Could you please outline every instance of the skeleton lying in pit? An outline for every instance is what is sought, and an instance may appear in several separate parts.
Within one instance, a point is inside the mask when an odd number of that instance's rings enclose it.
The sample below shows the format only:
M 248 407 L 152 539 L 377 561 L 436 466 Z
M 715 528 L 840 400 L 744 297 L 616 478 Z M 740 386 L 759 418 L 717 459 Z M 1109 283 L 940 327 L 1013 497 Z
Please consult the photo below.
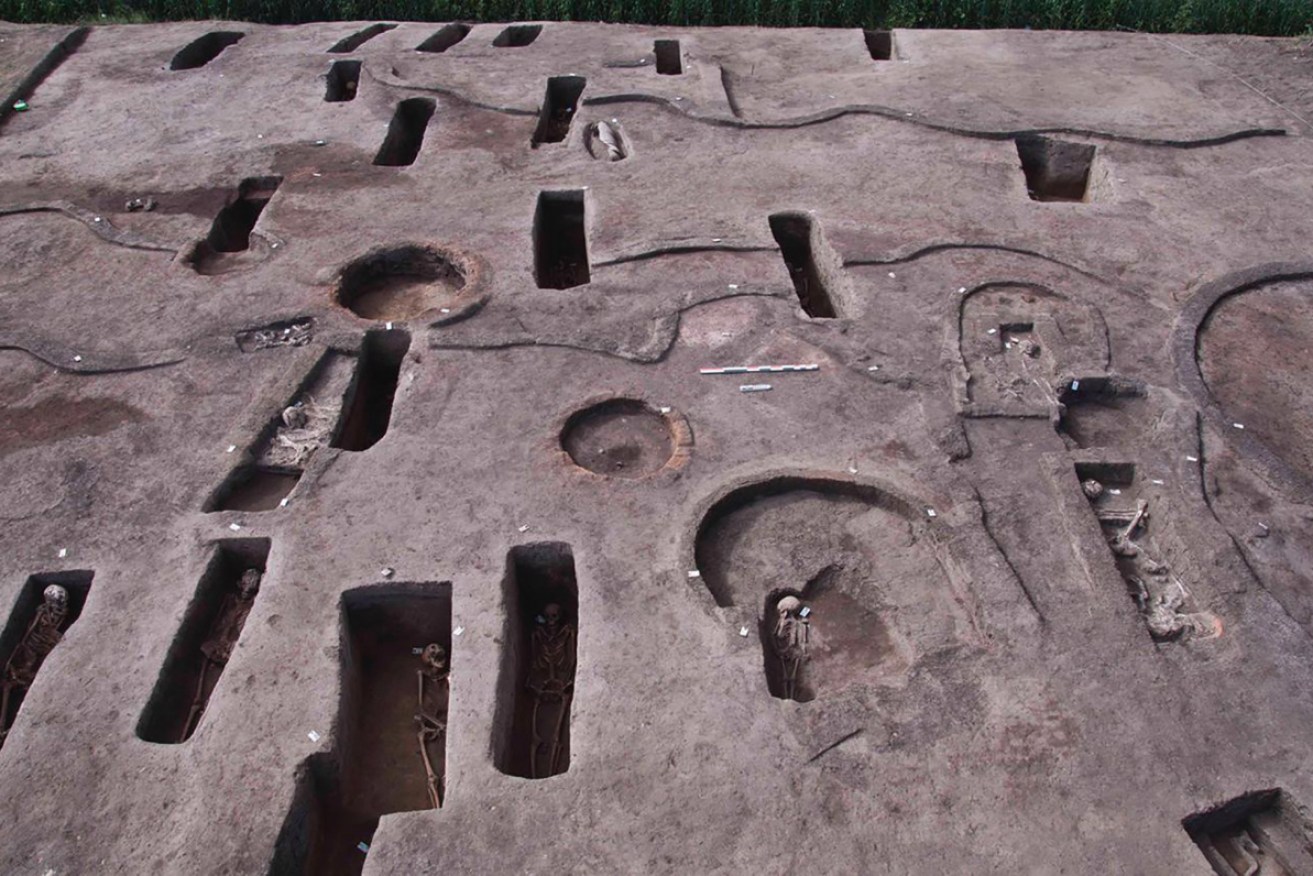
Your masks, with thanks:
M 245 570 L 238 582 L 236 590 L 225 594 L 219 610 L 209 630 L 209 634 L 200 646 L 202 663 L 193 700 L 178 740 L 182 742 L 189 738 L 203 710 L 207 697 L 207 686 L 211 678 L 211 671 L 216 682 L 227 663 L 236 644 L 259 589 L 262 573 L 256 568 Z
M 576 651 L 574 626 L 563 619 L 561 605 L 552 603 L 545 606 L 538 623 L 533 630 L 530 642 L 530 665 L 525 684 L 532 696 L 530 770 L 532 779 L 556 775 L 563 747 L 563 725 L 569 713 L 575 673 Z
M 804 682 L 810 636 L 809 610 L 797 596 L 785 595 L 778 600 L 775 607 L 777 617 L 770 639 L 771 648 L 780 665 L 780 675 L 782 686 L 782 698 L 797 701 Z
M 68 594 L 64 587 L 52 583 L 43 590 L 43 601 L 7 663 L 0 686 L 0 745 L 2 745 L 16 715 L 11 714 L 11 701 L 20 698 L 32 684 L 42 664 L 62 638 L 61 628 L 68 614 Z
M 1155 641 L 1182 641 L 1192 638 L 1215 638 L 1221 634 L 1220 621 L 1209 612 L 1181 612 L 1191 597 L 1188 590 L 1167 564 L 1152 556 L 1146 546 L 1150 504 L 1145 500 L 1138 500 L 1135 510 L 1096 509 L 1096 517 L 1106 530 L 1109 547 L 1151 634 Z M 1089 479 L 1081 483 L 1083 493 L 1092 503 L 1104 495 L 1104 488 L 1097 480 Z M 1139 532 L 1144 532 L 1145 543 L 1134 541 Z
M 446 699 L 449 682 L 449 671 L 445 649 L 437 643 L 429 643 L 420 654 L 422 666 L 417 671 L 417 712 L 414 717 L 417 728 L 417 740 L 426 776 L 426 785 L 432 807 L 439 808 L 441 804 L 439 781 L 431 760 L 430 746 L 443 737 L 446 731 L 446 721 L 437 717 Z

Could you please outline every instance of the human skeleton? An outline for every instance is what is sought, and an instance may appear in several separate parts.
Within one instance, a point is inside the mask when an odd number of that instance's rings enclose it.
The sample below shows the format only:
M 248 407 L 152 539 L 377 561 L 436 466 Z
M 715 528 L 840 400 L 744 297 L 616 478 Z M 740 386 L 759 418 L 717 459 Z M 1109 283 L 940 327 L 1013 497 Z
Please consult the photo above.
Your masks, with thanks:
M 428 748 L 429 744 L 439 739 L 446 731 L 446 721 L 436 715 L 439 705 L 449 684 L 449 671 L 445 649 L 437 643 L 429 643 L 420 654 L 422 666 L 416 671 L 417 679 L 417 712 L 414 717 L 417 728 L 417 740 L 424 767 L 429 798 L 434 809 L 441 806 L 438 777 L 431 762 Z
M 67 616 L 69 595 L 64 587 L 52 583 L 43 590 L 43 602 L 38 606 L 36 613 L 5 667 L 0 689 L 0 742 L 2 744 L 12 722 L 10 711 L 10 696 L 16 691 L 24 691 L 32 684 L 41 665 L 62 638 L 61 628 Z
M 798 681 L 803 664 L 807 661 L 810 633 L 810 623 L 803 614 L 804 605 L 797 596 L 787 595 L 776 602 L 777 617 L 771 638 L 771 646 L 782 665 L 783 693 L 785 699 L 797 699 Z
M 555 775 L 562 750 L 562 731 L 572 696 L 575 671 L 576 651 L 574 626 L 562 619 L 562 610 L 559 604 L 551 603 L 544 607 L 539 624 L 533 630 L 530 643 L 530 665 L 526 683 L 533 697 L 532 722 L 532 748 L 530 754 L 530 776 L 536 778 Z M 551 727 L 550 735 L 544 740 L 539 732 L 539 713 L 544 703 L 557 705 L 556 715 Z M 539 752 L 545 744 L 547 752 L 546 772 L 540 772 Z
M 1190 593 L 1166 564 L 1152 557 L 1133 537 L 1149 520 L 1149 503 L 1139 499 L 1133 512 L 1104 509 L 1095 511 L 1101 524 L 1121 527 L 1108 536 L 1109 547 L 1116 556 L 1133 561 L 1135 568 L 1156 584 L 1151 588 L 1145 579 L 1135 574 L 1124 574 L 1151 634 L 1156 640 L 1170 640 L 1186 635 L 1211 638 L 1221 634 L 1221 627 L 1215 617 L 1208 613 L 1184 613 L 1180 611 L 1187 601 Z M 1103 493 L 1102 485 L 1091 479 L 1083 483 L 1082 488 L 1092 501 Z M 1097 486 L 1097 491 L 1091 489 L 1087 484 Z
M 212 667 L 217 677 L 226 665 L 237 642 L 261 583 L 261 572 L 256 569 L 247 569 L 238 582 L 236 591 L 226 594 L 206 640 L 201 644 L 202 664 L 193 700 L 185 723 L 181 730 L 178 741 L 185 741 L 194 729 L 204 705 L 206 689 Z

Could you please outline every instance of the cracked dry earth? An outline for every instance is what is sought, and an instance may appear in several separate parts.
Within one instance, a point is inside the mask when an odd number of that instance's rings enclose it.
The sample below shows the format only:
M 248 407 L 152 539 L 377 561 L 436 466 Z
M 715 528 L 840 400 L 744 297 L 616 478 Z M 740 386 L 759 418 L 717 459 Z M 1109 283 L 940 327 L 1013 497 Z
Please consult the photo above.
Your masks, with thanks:
M 0 612 L 6 734 L 0 752 L 0 872 L 20 874 L 689 873 L 1313 874 L 1313 465 L 1308 353 L 1313 341 L 1313 153 L 1309 50 L 1292 40 L 1123 34 L 692 30 L 577 24 L 338 23 L 288 27 L 199 22 L 81 29 L 0 25 Z

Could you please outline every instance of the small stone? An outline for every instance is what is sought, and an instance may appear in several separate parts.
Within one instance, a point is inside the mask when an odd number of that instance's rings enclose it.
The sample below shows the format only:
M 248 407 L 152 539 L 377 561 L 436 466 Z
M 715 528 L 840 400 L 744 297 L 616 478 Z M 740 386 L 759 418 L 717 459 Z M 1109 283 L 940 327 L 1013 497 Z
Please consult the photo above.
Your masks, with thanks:
M 395 574 L 395 570 L 390 567 L 385 567 L 379 571 L 383 578 L 392 578 Z

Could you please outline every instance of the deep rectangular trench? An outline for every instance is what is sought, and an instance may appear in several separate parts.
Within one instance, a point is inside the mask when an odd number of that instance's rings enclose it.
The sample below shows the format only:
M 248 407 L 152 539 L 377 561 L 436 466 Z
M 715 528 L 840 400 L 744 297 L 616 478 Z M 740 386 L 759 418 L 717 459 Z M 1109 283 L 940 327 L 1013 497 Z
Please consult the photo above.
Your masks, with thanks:
M 410 335 L 402 330 L 370 330 L 364 337 L 351 386 L 347 392 L 339 428 L 332 443 L 333 447 L 355 452 L 367 450 L 384 437 L 389 427 L 395 393 L 398 385 L 401 365 L 410 346 Z
M 342 594 L 340 620 L 341 692 L 333 752 L 311 756 L 298 770 L 293 800 L 279 836 L 269 872 L 273 876 L 354 876 L 361 872 L 367 855 L 358 844 L 370 843 L 382 815 L 432 808 L 416 720 L 422 648 L 435 643 L 451 654 L 452 583 L 448 582 L 397 582 L 354 589 Z M 445 724 L 448 716 L 448 685 L 431 683 L 426 689 L 425 713 Z M 440 796 L 445 796 L 445 732 L 427 741 L 428 760 L 435 773 Z
M 43 592 L 49 585 L 59 585 L 67 592 L 67 608 L 64 620 L 59 627 L 61 634 L 65 634 L 81 616 L 95 574 L 91 571 L 66 571 L 61 572 L 35 574 L 28 577 L 19 592 L 0 637 L 0 667 L 4 667 L 6 678 L 17 649 L 34 620 L 43 601 Z M 5 735 L 17 719 L 29 687 L 15 687 L 10 689 L 7 700 L 0 709 L 0 747 L 4 743 Z M 36 665 L 33 675 L 34 684 L 43 662 Z
M 235 198 L 217 214 L 204 244 L 211 252 L 224 253 L 242 252 L 249 249 L 251 232 L 265 208 L 282 183 L 282 176 L 246 178 L 238 186 Z
M 871 59 L 877 61 L 889 61 L 894 59 L 894 41 L 893 32 L 888 30 L 864 30 L 864 40 Z
M 789 212 L 772 214 L 769 218 L 770 229 L 779 247 L 802 308 L 807 315 L 814 318 L 834 318 L 838 315 L 825 274 L 819 263 L 814 250 L 814 242 L 817 232 L 812 218 L 804 213 Z
M 500 48 L 516 48 L 525 47 L 533 43 L 538 37 L 542 30 L 542 25 L 510 25 L 503 29 L 494 40 L 492 46 Z
M 654 41 L 654 51 L 657 73 L 661 75 L 679 75 L 683 73 L 680 41 L 673 39 L 659 39 Z
M 1306 839 L 1299 805 L 1281 788 L 1246 793 L 1210 810 L 1183 818 L 1182 825 L 1218 876 L 1234 876 L 1249 872 L 1263 876 L 1280 873 L 1301 874 L 1313 873 L 1313 850 Z
M 349 53 L 354 51 L 366 42 L 381 34 L 396 28 L 398 24 L 392 23 L 376 23 L 360 30 L 344 38 L 333 45 L 327 51 L 331 53 Z
M 578 590 L 573 554 L 567 543 L 540 543 L 514 547 L 509 553 L 503 585 L 504 624 L 494 723 L 493 755 L 496 768 L 503 773 L 524 778 L 545 778 L 568 771 L 570 759 L 570 716 L 576 667 L 578 623 Z M 548 640 L 557 648 L 556 660 L 549 669 L 534 662 L 534 636 L 547 637 L 551 629 L 546 620 L 548 605 L 559 605 L 561 622 L 557 635 Z M 536 697 L 530 686 L 542 687 L 546 692 Z M 570 628 L 568 633 L 561 631 L 566 623 Z
M 340 60 L 333 62 L 327 75 L 325 97 L 325 102 L 346 102 L 354 100 L 358 91 L 362 62 L 358 60 Z
M 540 191 L 535 212 L 533 228 L 535 279 L 539 289 L 567 289 L 590 282 L 590 268 L 587 249 L 586 230 L 586 208 L 583 190 Z
M 249 612 L 258 597 L 258 592 L 248 601 L 239 597 L 239 588 L 244 574 L 253 569 L 263 577 L 270 548 L 270 540 L 265 537 L 219 540 L 199 581 L 168 651 L 151 695 L 138 721 L 137 736 L 144 741 L 161 744 L 180 744 L 189 740 L 202 720 L 210 699 L 222 676 L 232 649 L 236 647 Z
M 531 140 L 531 146 L 535 148 L 544 143 L 556 143 L 564 141 L 567 137 L 581 96 L 586 86 L 586 77 L 570 75 L 549 77 L 538 123 Z
M 244 38 L 245 34 L 241 32 L 218 31 L 205 34 L 185 46 L 176 53 L 171 60 L 169 69 L 173 71 L 196 69 L 209 63 L 227 48 L 235 44 Z
M 237 467 L 227 478 L 203 508 L 205 513 L 228 511 L 260 512 L 273 510 L 279 507 L 282 500 L 290 494 L 299 481 L 303 473 L 300 469 L 250 464 Z
M 1022 166 L 1029 197 L 1033 200 L 1044 202 L 1083 202 L 1087 199 L 1089 179 L 1096 150 L 1096 146 L 1059 140 L 1039 135 L 1021 135 L 1014 140 Z
M 471 31 L 471 27 L 463 23 L 452 23 L 446 25 L 428 37 L 416 47 L 416 51 L 428 53 L 442 53 L 459 43 L 468 36 Z
M 421 149 L 426 131 L 435 110 L 435 101 L 429 98 L 409 98 L 398 103 L 384 140 L 372 164 L 378 166 L 408 166 L 413 164 Z

